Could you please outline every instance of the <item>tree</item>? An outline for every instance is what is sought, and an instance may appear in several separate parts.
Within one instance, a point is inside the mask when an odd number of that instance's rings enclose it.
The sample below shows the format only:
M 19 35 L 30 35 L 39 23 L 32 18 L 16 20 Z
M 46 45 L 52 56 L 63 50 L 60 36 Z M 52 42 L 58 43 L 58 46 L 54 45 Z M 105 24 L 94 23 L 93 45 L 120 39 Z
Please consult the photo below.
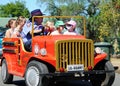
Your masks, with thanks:
M 108 41 L 108 37 L 114 37 L 112 36 L 117 37 L 118 37 L 119 33 L 118 33 L 120 22 L 119 17 L 120 19 L 120 8 L 119 10 L 120 6 L 120 0 L 111 0 L 113 1 L 107 0 L 83 0 L 85 1 L 81 0 L 50 0 L 52 1 L 48 0 L 36 0 L 39 2 L 43 3 L 47 3 L 48 5 L 47 9 L 49 9 L 46 11 L 49 11 L 51 15 L 80 15 L 85 16 L 87 20 L 86 19 L 87 23 L 87 29 L 89 33 L 87 34 L 89 34 L 89 38 L 93 39 L 95 41 Z M 111 34 L 112 31 L 115 35 Z
M 57 15 L 81 15 L 79 14 L 84 13 L 83 9 L 84 11 L 84 3 L 83 5 L 84 1 L 82 0 L 37 0 L 37 2 L 44 3 L 48 4 L 47 5 L 46 11 L 50 12 L 50 13 L 52 16 Z
M 106 3 L 105 1 L 100 7 L 101 11 L 99 16 L 100 26 L 98 28 L 100 32 L 100 36 L 98 37 L 102 40 L 100 41 L 107 41 L 105 40 L 112 42 L 114 46 L 115 52 L 116 53 L 118 53 L 120 50 L 117 48 L 119 48 L 118 41 L 119 41 L 118 39 L 120 35 L 120 7 L 119 9 L 120 4 L 120 0 L 113 0 Z M 112 38 L 112 40 L 108 40 L 111 38 Z
M 99 7 L 98 7 L 100 4 L 100 0 L 88 0 L 89 5 L 88 5 L 86 10 L 87 14 L 86 17 L 87 15 L 87 26 L 88 34 L 88 38 L 93 39 L 91 40 L 98 41 L 99 40 L 98 35 L 99 37 L 99 31 L 98 30 L 99 24 L 99 20 L 98 16 L 100 12 L 99 11 Z
M 19 0 L 17 1 L 15 1 L 15 3 L 12 2 L 5 5 L 0 5 L 0 17 L 15 17 L 22 16 L 29 17 L 29 12 L 27 8 L 25 6 L 25 2 L 23 1 L 20 2 Z

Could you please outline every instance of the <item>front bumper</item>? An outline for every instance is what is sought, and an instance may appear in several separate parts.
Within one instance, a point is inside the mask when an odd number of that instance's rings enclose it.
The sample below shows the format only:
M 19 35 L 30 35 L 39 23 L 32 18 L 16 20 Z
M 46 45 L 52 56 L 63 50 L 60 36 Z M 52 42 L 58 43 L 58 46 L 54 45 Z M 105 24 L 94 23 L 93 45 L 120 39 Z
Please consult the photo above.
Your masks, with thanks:
M 94 70 L 90 71 L 81 71 L 67 72 L 58 72 L 46 74 L 39 74 L 45 76 L 49 76 L 62 77 L 74 77 L 72 76 L 76 77 L 80 77 L 89 76 L 95 74 L 93 75 L 97 74 L 101 75 L 99 74 L 104 74 L 108 73 L 115 72 L 115 70 L 111 70 L 107 71 L 103 70 Z

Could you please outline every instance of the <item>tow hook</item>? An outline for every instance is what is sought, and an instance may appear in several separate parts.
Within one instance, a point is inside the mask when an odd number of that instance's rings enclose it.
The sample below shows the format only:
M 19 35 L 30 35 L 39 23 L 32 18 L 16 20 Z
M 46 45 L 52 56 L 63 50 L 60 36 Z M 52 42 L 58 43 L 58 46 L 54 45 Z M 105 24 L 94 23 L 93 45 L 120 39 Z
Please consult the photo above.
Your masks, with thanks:
M 119 67 L 118 66 L 114 66 L 114 70 L 116 71 Z

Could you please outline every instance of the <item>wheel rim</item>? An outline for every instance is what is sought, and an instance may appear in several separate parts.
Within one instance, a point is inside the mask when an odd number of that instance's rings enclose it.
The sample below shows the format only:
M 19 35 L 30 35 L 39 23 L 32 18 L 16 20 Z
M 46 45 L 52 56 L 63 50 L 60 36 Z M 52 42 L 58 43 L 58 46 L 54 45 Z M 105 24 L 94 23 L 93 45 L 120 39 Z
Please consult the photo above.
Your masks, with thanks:
M 1 75 L 3 80 L 7 79 L 6 78 L 6 71 L 7 73 L 6 65 L 7 64 L 3 63 L 1 69 Z
M 26 81 L 28 85 L 29 86 L 38 86 L 39 82 L 41 85 L 41 81 L 40 78 L 41 80 L 39 73 L 39 71 L 36 67 L 32 66 L 28 68 L 26 75 Z

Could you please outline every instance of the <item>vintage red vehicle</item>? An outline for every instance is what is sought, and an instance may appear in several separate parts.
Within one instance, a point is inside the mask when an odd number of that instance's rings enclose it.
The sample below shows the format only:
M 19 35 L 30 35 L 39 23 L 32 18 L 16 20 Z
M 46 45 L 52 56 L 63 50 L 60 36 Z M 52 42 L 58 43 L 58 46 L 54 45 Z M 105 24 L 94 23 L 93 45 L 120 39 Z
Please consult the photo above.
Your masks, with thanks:
M 36 17 L 53 18 L 57 17 L 58 18 L 71 18 L 83 19 L 83 23 L 84 33 L 83 35 L 52 35 L 34 36 L 34 33 L 32 36 L 32 52 L 29 52 L 24 49 L 24 45 L 22 39 L 20 38 L 4 38 L 3 41 L 3 49 L 2 66 L 1 70 L 2 74 L 2 79 L 3 83 L 11 83 L 14 75 L 22 77 L 24 77 L 27 86 L 46 86 L 57 80 L 73 79 L 90 80 L 93 85 L 94 86 L 111 86 L 114 81 L 115 75 L 114 67 L 113 66 L 110 61 L 109 61 L 104 58 L 108 55 L 99 48 L 95 48 L 94 50 L 94 44 L 92 40 L 86 38 L 85 21 L 84 17 L 78 16 L 34 16 L 33 19 L 33 24 L 34 22 L 34 18 Z

